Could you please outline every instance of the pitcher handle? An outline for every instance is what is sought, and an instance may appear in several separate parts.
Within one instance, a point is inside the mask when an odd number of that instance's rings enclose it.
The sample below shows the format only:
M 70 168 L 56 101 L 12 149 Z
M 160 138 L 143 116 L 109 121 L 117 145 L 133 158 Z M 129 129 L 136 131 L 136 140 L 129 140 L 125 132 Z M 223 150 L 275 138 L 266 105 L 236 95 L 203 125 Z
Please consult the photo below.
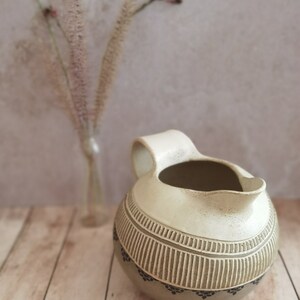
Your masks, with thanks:
M 199 159 L 205 157 L 200 153 L 199 153 L 192 141 L 183 132 L 176 130 L 169 130 L 167 131 L 138 138 L 133 142 L 132 149 L 132 161 L 134 172 L 138 178 L 151 171 L 157 173 L 169 166 L 183 162 Z

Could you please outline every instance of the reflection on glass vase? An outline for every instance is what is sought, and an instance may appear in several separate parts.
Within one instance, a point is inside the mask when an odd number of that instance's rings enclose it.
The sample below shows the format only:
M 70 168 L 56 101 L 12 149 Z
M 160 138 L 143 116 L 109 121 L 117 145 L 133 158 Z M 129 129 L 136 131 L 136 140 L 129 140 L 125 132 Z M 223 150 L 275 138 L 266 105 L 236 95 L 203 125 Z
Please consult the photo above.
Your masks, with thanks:
M 86 182 L 84 198 L 84 202 L 81 219 L 83 225 L 87 227 L 97 227 L 102 225 L 106 222 L 108 218 L 107 209 L 104 202 L 103 191 L 101 185 L 101 179 L 99 175 L 99 170 L 97 164 L 97 159 L 99 155 L 99 147 L 95 139 L 92 137 L 86 140 L 83 151 L 86 162 L 87 170 L 86 178 Z

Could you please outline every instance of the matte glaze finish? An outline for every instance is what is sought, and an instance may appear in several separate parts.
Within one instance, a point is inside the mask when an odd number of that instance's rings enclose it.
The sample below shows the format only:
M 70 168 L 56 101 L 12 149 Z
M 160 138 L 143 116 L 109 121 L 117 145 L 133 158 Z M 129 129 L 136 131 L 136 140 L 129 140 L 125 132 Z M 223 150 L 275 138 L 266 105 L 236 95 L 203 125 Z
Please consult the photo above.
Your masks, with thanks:
M 129 277 L 147 294 L 158 300 L 178 299 L 229 299 L 232 295 L 238 300 L 255 286 L 273 263 L 278 247 L 278 228 L 276 212 L 266 191 L 266 185 L 263 179 L 254 177 L 243 169 L 229 162 L 203 155 L 197 150 L 189 138 L 180 131 L 170 130 L 165 132 L 137 139 L 133 145 L 132 157 L 134 169 L 138 178 L 137 182 L 121 204 L 116 216 L 114 237 L 116 254 Z

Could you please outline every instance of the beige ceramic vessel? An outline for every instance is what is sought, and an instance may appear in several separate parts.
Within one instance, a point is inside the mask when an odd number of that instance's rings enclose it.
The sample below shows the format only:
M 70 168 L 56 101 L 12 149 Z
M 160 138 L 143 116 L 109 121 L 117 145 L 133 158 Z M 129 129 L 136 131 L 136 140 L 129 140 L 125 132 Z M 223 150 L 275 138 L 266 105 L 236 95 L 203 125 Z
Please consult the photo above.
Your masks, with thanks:
M 134 169 L 138 179 L 133 188 L 127 195 L 120 205 L 115 220 L 114 237 L 115 253 L 128 276 L 144 293 L 157 300 L 187 300 L 206 299 L 213 300 L 240 299 L 255 287 L 271 266 L 277 253 L 278 243 L 278 226 L 276 213 L 267 192 L 264 180 L 253 176 L 238 166 L 223 160 L 205 156 L 198 152 L 191 140 L 180 131 L 172 130 L 138 139 L 133 143 L 132 156 Z

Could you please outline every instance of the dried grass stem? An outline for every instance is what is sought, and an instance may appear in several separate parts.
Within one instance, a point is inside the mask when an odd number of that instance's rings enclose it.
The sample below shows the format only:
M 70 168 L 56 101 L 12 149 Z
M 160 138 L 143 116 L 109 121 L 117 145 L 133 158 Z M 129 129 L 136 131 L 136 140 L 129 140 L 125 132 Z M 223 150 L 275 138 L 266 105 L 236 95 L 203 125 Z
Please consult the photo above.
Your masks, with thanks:
M 133 17 L 134 8 L 133 4 L 131 0 L 124 0 L 122 7 L 121 12 L 117 20 L 116 25 L 113 31 L 110 39 L 107 46 L 105 53 L 103 57 L 101 66 L 97 93 L 96 94 L 94 110 L 94 118 L 93 125 L 95 131 L 99 123 L 105 107 L 113 81 L 120 56 L 121 53 L 125 35 Z

